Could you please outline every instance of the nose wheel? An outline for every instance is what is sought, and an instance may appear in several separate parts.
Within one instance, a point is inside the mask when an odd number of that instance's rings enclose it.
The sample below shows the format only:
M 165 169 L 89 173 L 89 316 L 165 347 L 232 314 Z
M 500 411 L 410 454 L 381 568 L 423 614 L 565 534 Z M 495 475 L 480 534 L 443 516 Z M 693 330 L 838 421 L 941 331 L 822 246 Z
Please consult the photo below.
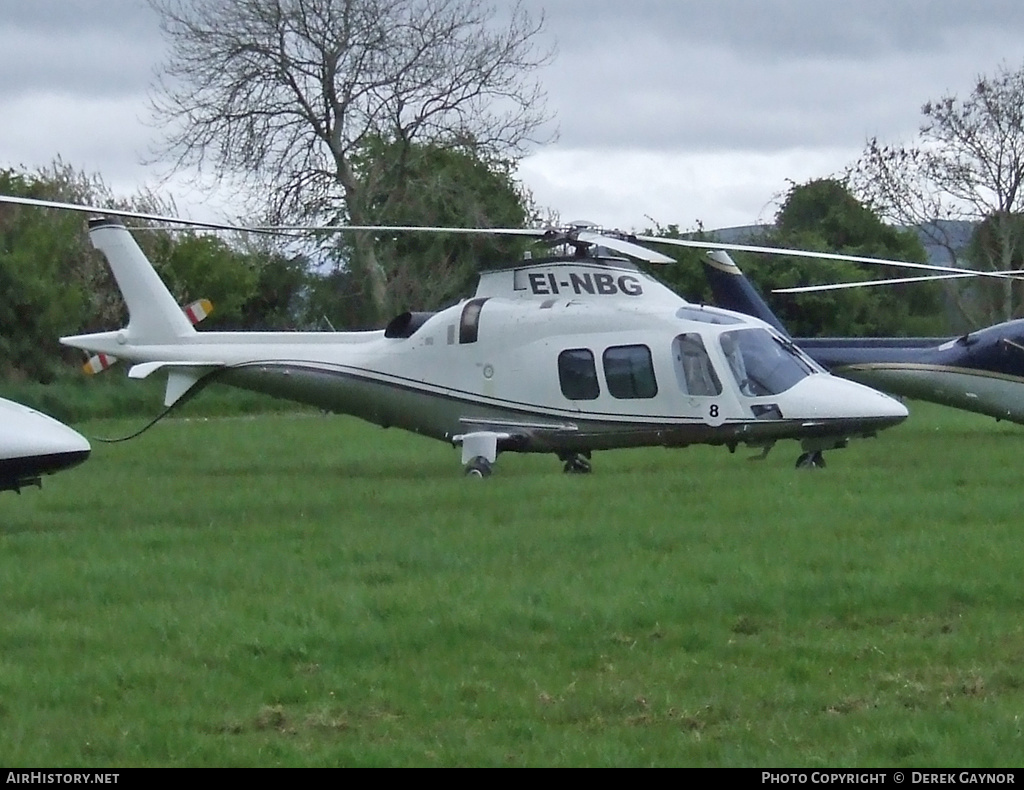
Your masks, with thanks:
M 564 473 L 569 474 L 589 474 L 592 470 L 590 458 L 590 452 L 561 456 L 559 457 L 564 462 L 563 469 Z
M 822 451 L 818 450 L 819 451 L 805 452 L 798 457 L 795 467 L 798 469 L 824 469 L 826 466 Z

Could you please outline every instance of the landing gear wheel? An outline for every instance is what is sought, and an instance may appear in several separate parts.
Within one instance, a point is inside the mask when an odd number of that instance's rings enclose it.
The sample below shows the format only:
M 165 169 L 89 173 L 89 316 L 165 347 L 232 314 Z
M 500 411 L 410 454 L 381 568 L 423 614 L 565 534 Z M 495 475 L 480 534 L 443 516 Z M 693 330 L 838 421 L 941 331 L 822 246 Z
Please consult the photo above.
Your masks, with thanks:
M 822 469 L 826 467 L 826 463 L 822 451 L 815 451 L 802 453 L 797 460 L 796 465 L 796 469 Z
M 592 470 L 589 454 L 576 454 L 562 459 L 564 461 L 563 470 L 565 474 L 589 474 Z
M 469 461 L 465 467 L 465 476 L 469 478 L 488 478 L 492 473 L 492 463 L 482 456 L 476 456 Z

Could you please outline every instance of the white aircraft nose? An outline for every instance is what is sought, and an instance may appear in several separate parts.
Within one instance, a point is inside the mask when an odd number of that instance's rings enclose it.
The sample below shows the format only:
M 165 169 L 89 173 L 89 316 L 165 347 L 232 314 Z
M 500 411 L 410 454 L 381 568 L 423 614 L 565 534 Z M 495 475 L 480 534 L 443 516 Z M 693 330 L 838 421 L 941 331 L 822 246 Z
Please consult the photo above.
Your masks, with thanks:
M 82 435 L 57 420 L 20 404 L 0 399 L 0 487 L 7 482 L 36 477 L 68 468 L 84 461 L 91 452 L 90 444 Z
M 4 444 L 6 454 L 14 457 L 32 455 L 43 455 L 67 453 L 88 452 L 91 448 L 87 440 L 73 429 L 41 413 L 28 410 L 9 433 L 9 441 Z
M 52 421 L 58 425 L 53 427 L 53 435 L 51 440 L 56 448 L 55 452 L 67 454 L 78 454 L 85 453 L 86 457 L 91 451 L 91 446 L 87 439 L 76 431 L 69 427 L 54 420 Z M 57 431 L 57 426 L 62 429 Z
M 906 407 L 896 399 L 863 385 L 827 374 L 808 376 L 785 393 L 786 397 L 782 409 L 787 418 L 803 418 L 811 420 L 856 420 L 868 422 L 883 427 L 897 424 L 905 419 L 909 413 Z

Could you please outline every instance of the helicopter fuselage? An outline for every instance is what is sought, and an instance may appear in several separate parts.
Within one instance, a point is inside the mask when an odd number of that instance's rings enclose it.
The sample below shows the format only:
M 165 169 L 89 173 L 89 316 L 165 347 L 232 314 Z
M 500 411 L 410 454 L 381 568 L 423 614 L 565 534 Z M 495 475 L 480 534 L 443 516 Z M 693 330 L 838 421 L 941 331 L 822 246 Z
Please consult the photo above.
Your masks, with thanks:
M 165 305 L 170 332 L 160 327 L 150 308 L 142 322 L 135 322 L 147 296 L 132 282 L 141 260 L 125 261 L 124 248 L 135 244 L 123 226 L 102 223 L 93 228 L 94 243 L 105 252 L 128 299 L 131 319 L 124 330 L 64 338 L 63 343 L 136 363 L 129 374 L 139 379 L 159 370 L 168 372 L 168 405 L 210 381 L 219 381 L 459 444 L 482 436 L 485 457 L 503 450 L 556 453 L 561 456 L 622 447 L 695 444 L 768 445 L 781 438 L 795 438 L 814 450 L 843 445 L 848 437 L 869 435 L 905 419 L 906 410 L 899 402 L 868 388 L 832 377 L 762 321 L 722 310 L 693 306 L 624 259 L 566 259 L 524 261 L 513 268 L 484 273 L 474 297 L 433 314 L 400 314 L 385 330 L 366 332 L 198 332 L 182 323 L 177 306 Z

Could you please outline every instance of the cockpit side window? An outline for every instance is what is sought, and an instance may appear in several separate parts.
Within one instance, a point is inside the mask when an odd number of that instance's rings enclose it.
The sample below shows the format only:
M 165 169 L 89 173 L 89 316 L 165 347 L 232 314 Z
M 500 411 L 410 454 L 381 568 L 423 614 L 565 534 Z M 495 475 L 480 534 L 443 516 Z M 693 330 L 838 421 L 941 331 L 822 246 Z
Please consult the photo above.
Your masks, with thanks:
M 607 348 L 603 355 L 604 372 L 609 391 L 613 397 L 623 399 L 642 399 L 655 397 L 658 391 L 650 349 L 644 345 L 630 345 Z
M 778 394 L 787 390 L 815 371 L 790 342 L 761 329 L 746 329 L 726 332 L 720 336 L 721 348 L 729 364 L 729 368 L 743 395 L 754 397 Z
M 599 397 L 600 392 L 594 354 L 588 349 L 571 349 L 561 352 L 558 358 L 558 371 L 561 390 L 564 396 L 570 400 L 592 400 Z
M 679 386 L 684 393 L 695 396 L 713 396 L 721 394 L 722 386 L 705 348 L 701 335 L 696 333 L 688 333 L 677 336 L 673 342 L 673 354 Z
M 731 372 L 739 387 L 741 394 L 752 397 L 759 393 L 754 392 L 753 385 L 748 375 L 743 355 L 737 342 L 730 333 L 724 333 L 719 340 Z

